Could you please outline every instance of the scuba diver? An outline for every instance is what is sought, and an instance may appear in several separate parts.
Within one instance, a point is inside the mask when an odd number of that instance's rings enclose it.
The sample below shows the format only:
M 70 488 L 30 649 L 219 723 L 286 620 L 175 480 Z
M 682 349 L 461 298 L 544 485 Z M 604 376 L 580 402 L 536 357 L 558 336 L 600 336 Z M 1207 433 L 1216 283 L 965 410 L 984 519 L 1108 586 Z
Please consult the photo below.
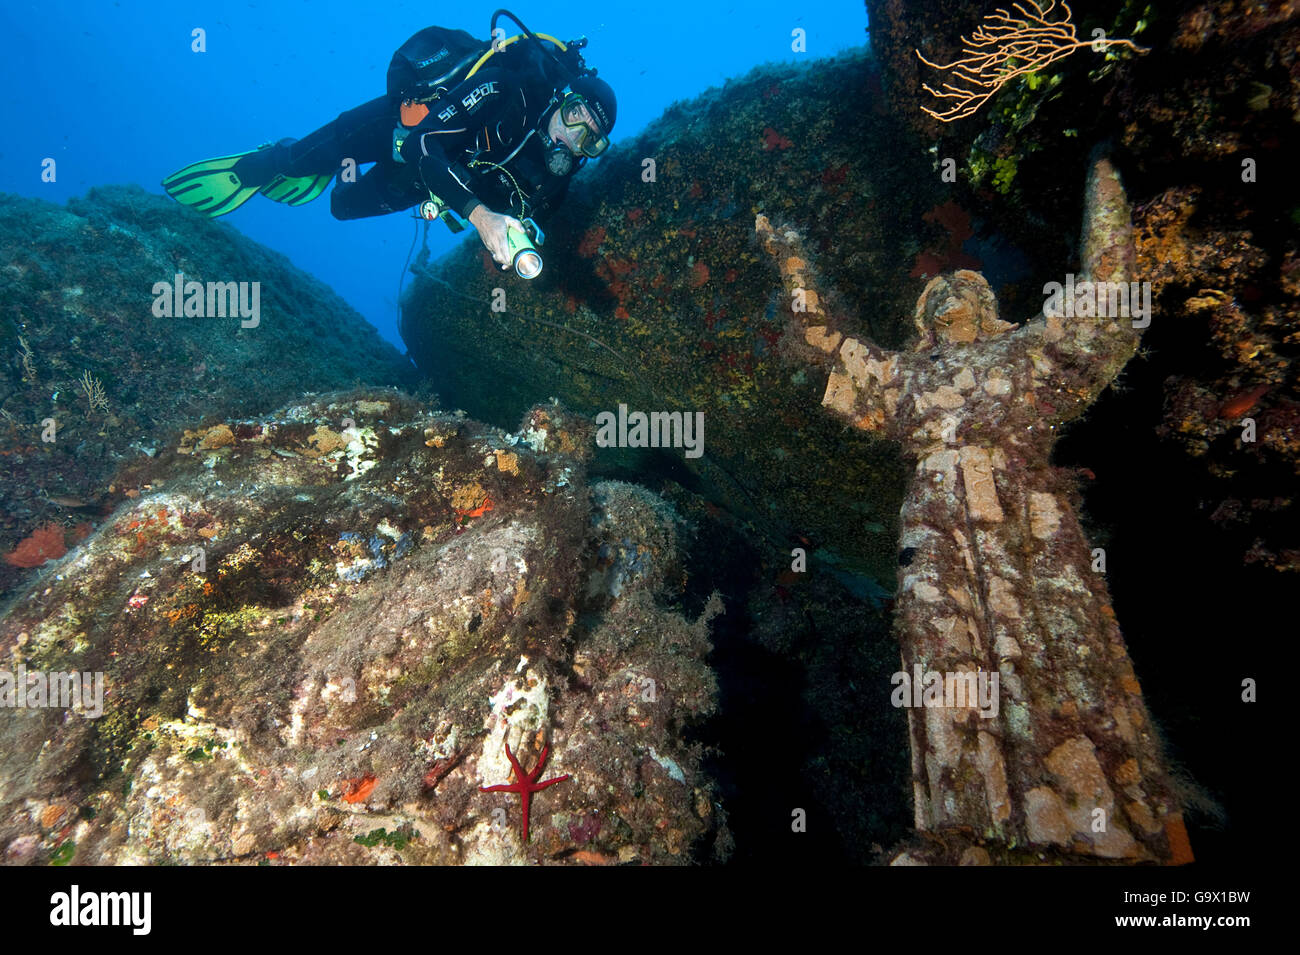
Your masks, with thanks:
M 546 34 L 534 34 L 508 10 L 498 10 L 492 15 L 490 45 L 464 31 L 430 27 L 414 35 L 394 54 L 387 73 L 387 94 L 346 112 L 301 140 L 285 139 L 246 152 L 195 163 L 166 178 L 161 185 L 172 198 L 211 217 L 228 214 L 257 194 L 295 207 L 317 199 L 337 176 L 330 211 L 341 220 L 388 214 L 417 206 L 424 219 L 440 218 L 457 233 L 468 219 L 497 264 L 531 279 L 542 264 L 531 243 L 544 240 L 535 220 L 557 206 L 566 194 L 571 177 L 585 162 L 606 152 L 616 116 L 615 92 L 581 58 L 585 38 L 564 43 Z M 504 13 L 524 32 L 508 39 L 498 37 L 497 20 Z M 358 165 L 375 163 L 358 177 Z

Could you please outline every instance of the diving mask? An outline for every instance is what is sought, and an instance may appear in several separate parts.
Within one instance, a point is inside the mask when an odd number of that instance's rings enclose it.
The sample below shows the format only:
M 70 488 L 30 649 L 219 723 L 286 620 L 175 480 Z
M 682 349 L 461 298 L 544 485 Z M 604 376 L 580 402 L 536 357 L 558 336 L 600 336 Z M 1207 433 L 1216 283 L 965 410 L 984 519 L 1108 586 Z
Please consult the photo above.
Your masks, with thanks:
M 602 130 L 600 124 L 582 95 L 570 92 L 564 98 L 560 107 L 560 119 L 567 128 L 578 130 L 575 146 L 583 155 L 593 159 L 599 156 L 610 146 L 608 137 Z

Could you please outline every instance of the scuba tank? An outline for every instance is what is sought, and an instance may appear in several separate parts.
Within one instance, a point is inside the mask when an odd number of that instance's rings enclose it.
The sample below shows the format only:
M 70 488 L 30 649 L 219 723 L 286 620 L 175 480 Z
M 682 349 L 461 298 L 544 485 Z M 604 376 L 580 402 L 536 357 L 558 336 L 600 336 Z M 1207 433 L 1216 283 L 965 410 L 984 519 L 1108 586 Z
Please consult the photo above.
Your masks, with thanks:
M 386 85 L 389 101 L 399 106 L 399 122 L 393 132 L 393 155 L 395 162 L 404 162 L 399 151 L 408 132 L 422 121 L 429 113 L 429 105 L 466 77 L 469 71 L 488 49 L 488 45 L 462 30 L 454 30 L 435 26 L 423 29 L 412 36 L 394 53 L 387 70 Z
M 400 121 L 393 134 L 393 153 L 395 161 L 404 162 L 399 151 L 407 133 L 428 115 L 431 105 L 449 90 L 478 71 L 494 56 L 501 56 L 509 66 L 522 66 L 521 57 L 532 58 L 531 66 L 541 69 L 547 81 L 557 88 L 566 85 L 579 75 L 594 72 L 586 67 L 580 51 L 588 44 L 585 37 L 565 43 L 548 34 L 534 34 L 512 13 L 501 8 L 494 13 L 490 23 L 491 42 L 478 40 L 466 31 L 433 26 L 424 29 L 411 36 L 393 55 L 385 78 L 388 99 L 399 108 Z M 503 14 L 519 25 L 523 33 L 507 38 L 498 35 L 497 21 Z M 514 46 L 519 40 L 531 41 L 525 46 Z
M 423 29 L 412 36 L 394 53 L 387 70 L 386 87 L 389 99 L 394 102 L 410 101 L 421 102 L 435 98 L 463 78 L 463 74 L 487 50 L 488 45 L 465 31 L 434 26 Z

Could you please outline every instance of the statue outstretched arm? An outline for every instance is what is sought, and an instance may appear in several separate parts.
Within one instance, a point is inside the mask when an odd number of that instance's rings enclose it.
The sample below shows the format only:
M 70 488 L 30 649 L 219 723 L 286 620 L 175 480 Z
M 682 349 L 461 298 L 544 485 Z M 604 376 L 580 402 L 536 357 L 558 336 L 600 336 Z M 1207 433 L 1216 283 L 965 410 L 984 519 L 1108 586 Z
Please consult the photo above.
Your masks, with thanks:
M 830 358 L 833 364 L 821 404 L 860 429 L 886 432 L 895 422 L 894 415 L 903 390 L 900 354 L 882 349 L 866 339 L 850 337 L 833 328 L 826 307 L 827 299 L 821 282 L 813 270 L 799 233 L 791 227 L 775 228 L 764 215 L 756 218 L 756 233 L 765 250 L 774 258 L 782 277 L 784 309 L 795 319 L 807 344 Z
M 1035 365 L 1042 370 L 1040 395 L 1055 411 L 1049 415 L 1056 424 L 1080 415 L 1115 378 L 1137 351 L 1141 335 L 1151 320 L 1151 285 L 1136 281 L 1135 252 L 1130 208 L 1120 177 L 1108 157 L 1094 158 L 1087 179 L 1081 245 L 1081 272 L 1044 285 L 1044 314 L 1024 326 L 1035 348 Z

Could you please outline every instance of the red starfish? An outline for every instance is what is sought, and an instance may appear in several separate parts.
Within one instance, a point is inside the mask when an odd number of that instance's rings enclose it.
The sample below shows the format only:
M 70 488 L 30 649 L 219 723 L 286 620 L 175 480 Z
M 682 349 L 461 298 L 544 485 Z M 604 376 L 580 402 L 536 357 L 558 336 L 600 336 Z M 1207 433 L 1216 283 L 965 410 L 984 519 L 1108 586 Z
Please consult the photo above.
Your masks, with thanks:
M 549 745 L 543 748 L 540 758 L 531 773 L 525 773 L 506 743 L 506 752 L 517 780 L 515 784 L 503 784 L 487 787 L 480 787 L 480 792 L 495 792 L 500 791 L 520 793 L 522 801 L 523 839 L 526 843 L 529 838 L 529 814 L 531 793 L 571 778 L 567 774 L 537 783 L 537 777 L 541 774 L 549 752 Z

